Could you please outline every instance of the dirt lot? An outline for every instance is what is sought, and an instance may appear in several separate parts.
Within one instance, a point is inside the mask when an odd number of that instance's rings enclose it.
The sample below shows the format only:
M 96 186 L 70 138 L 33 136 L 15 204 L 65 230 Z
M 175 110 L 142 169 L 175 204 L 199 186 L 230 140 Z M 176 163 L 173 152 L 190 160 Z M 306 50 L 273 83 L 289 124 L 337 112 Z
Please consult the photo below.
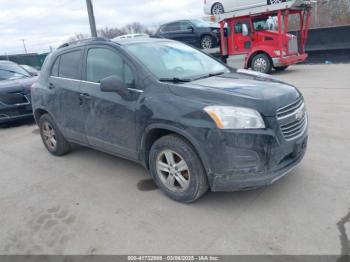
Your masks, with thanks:
M 350 223 L 349 219 L 350 193 L 350 65 L 343 65 L 308 65 L 294 66 L 285 72 L 274 75 L 298 86 L 306 98 L 310 119 L 310 141 L 307 156 L 300 166 L 288 176 L 270 187 L 253 191 L 233 193 L 209 193 L 197 202 L 189 205 L 177 203 L 167 198 L 153 185 L 144 169 L 134 163 L 85 148 L 79 148 L 67 156 L 59 158 L 49 155 L 42 145 L 36 125 L 27 122 L 0 129 L 0 254 L 22 253 L 69 254 L 209 254 L 337 254 L 349 252 Z

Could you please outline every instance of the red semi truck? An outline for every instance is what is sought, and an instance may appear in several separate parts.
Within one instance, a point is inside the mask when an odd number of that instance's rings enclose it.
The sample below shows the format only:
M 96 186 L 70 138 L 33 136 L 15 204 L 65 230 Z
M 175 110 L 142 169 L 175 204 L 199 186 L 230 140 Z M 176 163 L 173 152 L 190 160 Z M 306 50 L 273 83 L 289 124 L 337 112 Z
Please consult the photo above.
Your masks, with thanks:
M 273 68 L 279 71 L 284 70 L 290 65 L 305 61 L 307 57 L 305 50 L 305 46 L 308 34 L 311 11 L 311 1 L 294 0 L 272 6 L 267 6 L 221 14 L 215 17 L 220 24 L 221 37 L 220 50 L 221 54 L 224 60 L 231 56 L 239 56 L 244 57 L 243 67 L 247 69 L 251 68 L 256 71 L 264 73 L 270 73 Z M 300 20 L 298 36 L 288 33 L 288 27 L 291 15 L 295 16 Z

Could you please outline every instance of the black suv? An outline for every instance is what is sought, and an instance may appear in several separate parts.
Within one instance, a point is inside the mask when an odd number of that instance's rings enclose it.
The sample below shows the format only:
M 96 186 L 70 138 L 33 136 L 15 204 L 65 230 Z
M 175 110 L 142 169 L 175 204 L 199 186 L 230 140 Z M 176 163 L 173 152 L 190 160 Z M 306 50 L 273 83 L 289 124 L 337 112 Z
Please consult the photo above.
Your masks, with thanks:
M 271 184 L 285 175 L 301 161 L 306 150 L 307 138 L 307 115 L 302 94 L 294 87 L 263 74 L 232 69 L 196 49 L 175 41 L 151 38 L 147 39 L 130 39 L 118 42 L 96 39 L 64 45 L 46 59 L 38 81 L 32 88 L 33 111 L 40 129 L 43 142 L 50 153 L 60 156 L 69 152 L 71 143 L 76 143 L 126 158 L 141 164 L 148 169 L 158 186 L 169 196 L 177 201 L 190 202 L 196 200 L 209 189 L 213 191 L 229 191 L 250 189 Z
M 197 47 L 204 49 L 208 49 L 216 47 L 219 45 L 220 35 L 218 26 L 214 26 L 209 23 L 199 19 L 193 19 L 191 20 L 182 20 L 176 21 L 162 25 L 158 30 L 154 36 L 161 38 L 165 38 L 175 40 Z

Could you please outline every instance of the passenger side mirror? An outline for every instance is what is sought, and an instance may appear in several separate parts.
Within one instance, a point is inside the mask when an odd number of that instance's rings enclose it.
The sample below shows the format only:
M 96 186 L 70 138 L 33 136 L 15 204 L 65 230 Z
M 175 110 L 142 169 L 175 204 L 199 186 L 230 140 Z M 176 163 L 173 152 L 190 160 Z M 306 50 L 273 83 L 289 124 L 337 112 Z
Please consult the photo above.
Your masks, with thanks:
M 249 30 L 247 24 L 242 24 L 242 32 L 243 36 L 248 36 L 249 34 Z
M 100 83 L 100 88 L 102 92 L 115 92 L 122 96 L 127 96 L 129 93 L 129 91 L 123 80 L 119 77 L 115 75 L 112 75 L 101 80 Z
M 190 26 L 190 24 L 187 28 L 188 31 L 193 32 L 194 32 L 194 30 L 193 26 Z

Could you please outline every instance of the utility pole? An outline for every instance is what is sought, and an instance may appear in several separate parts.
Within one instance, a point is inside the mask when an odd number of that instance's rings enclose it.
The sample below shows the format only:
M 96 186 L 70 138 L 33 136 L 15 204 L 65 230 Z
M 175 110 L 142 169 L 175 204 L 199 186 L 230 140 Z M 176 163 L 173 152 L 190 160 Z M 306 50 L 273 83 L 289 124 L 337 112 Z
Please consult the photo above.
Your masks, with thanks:
M 87 8 L 89 19 L 90 26 L 91 32 L 91 36 L 93 37 L 97 37 L 97 33 L 95 19 L 93 9 L 92 0 L 86 0 Z
M 27 51 L 25 43 L 25 39 L 20 39 L 22 40 L 25 53 L 26 55 L 27 53 Z

